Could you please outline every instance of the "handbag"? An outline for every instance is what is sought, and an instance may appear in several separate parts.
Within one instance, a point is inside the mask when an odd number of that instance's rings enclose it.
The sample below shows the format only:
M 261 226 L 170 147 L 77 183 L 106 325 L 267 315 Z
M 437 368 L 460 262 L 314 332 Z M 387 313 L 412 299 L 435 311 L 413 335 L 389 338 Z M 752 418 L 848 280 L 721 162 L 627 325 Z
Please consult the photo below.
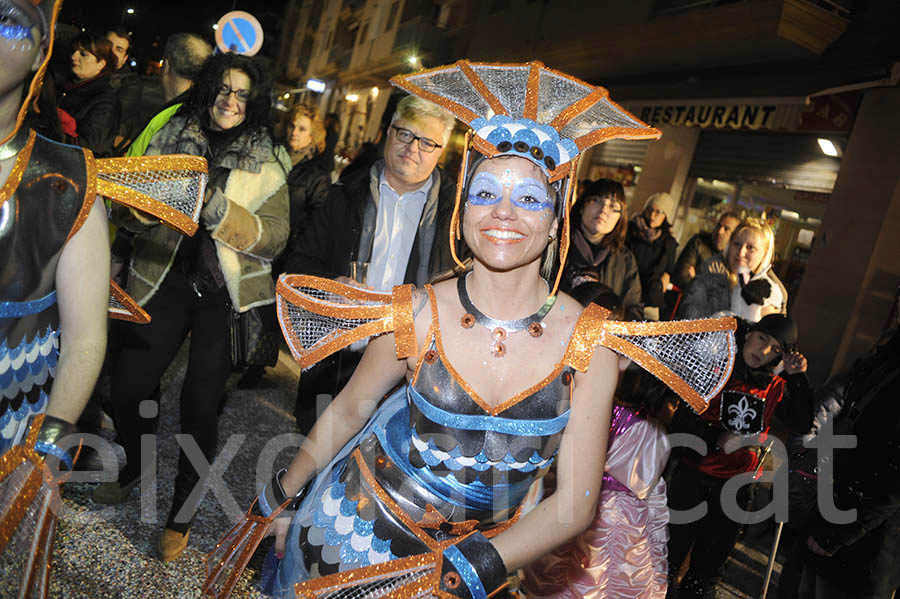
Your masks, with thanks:
M 231 344 L 232 364 L 236 367 L 263 366 L 271 367 L 277 363 L 281 333 L 277 324 L 275 303 L 253 308 L 242 313 L 232 310 L 231 327 Z

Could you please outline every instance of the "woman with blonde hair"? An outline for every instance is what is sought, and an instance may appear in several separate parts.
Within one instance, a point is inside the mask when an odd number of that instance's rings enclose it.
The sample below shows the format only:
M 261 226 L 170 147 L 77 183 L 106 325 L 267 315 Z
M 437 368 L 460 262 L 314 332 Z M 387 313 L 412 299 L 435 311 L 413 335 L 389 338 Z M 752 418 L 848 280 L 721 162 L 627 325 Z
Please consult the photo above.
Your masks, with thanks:
M 723 254 L 714 255 L 701 265 L 700 271 L 686 291 L 679 314 L 680 318 L 702 318 L 721 312 L 728 312 L 751 322 L 756 322 L 766 315 L 774 313 L 786 313 L 787 291 L 772 269 L 774 254 L 774 233 L 768 223 L 762 219 L 749 217 L 745 219 L 734 232 L 728 247 Z

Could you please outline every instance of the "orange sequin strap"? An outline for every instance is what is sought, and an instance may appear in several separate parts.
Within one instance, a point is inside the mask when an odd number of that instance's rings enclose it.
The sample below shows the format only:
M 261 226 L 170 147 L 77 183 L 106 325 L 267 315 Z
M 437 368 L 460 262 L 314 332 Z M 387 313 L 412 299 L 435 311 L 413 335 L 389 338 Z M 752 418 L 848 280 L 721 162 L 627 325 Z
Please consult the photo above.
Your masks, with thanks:
M 412 310 L 412 286 L 398 286 L 390 293 L 371 291 L 314 276 L 285 274 L 280 277 L 276 288 L 278 317 L 284 335 L 295 359 L 302 368 L 307 368 L 328 356 L 362 339 L 389 332 L 394 332 L 397 357 L 403 359 L 417 353 Z
M 142 324 L 150 323 L 151 318 L 147 312 L 129 295 L 114 281 L 110 279 L 110 296 L 108 312 L 111 318 Z
M 300 599 L 320 599 L 326 597 L 339 597 L 343 599 L 359 599 L 375 597 L 389 597 L 393 599 L 431 598 L 433 589 L 437 589 L 440 584 L 440 573 L 436 553 L 427 553 L 392 560 L 369 566 L 354 569 L 308 580 L 295 584 L 295 595 Z
M 30 155 L 34 145 L 36 134 L 32 129 L 24 146 L 17 154 L 16 160 L 6 180 L 0 189 L 0 208 L 11 197 L 16 190 L 23 176 L 30 159 Z
M 101 159 L 95 160 L 97 193 L 160 219 L 163 223 L 183 233 L 191 235 L 196 231 L 203 202 L 207 178 L 207 164 L 204 158 L 185 155 L 153 156 Z

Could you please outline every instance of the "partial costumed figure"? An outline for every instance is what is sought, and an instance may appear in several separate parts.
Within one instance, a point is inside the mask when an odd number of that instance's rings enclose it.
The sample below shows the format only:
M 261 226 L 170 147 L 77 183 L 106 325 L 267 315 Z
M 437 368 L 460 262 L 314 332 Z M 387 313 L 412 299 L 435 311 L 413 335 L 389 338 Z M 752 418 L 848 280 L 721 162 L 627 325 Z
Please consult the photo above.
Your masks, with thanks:
M 196 228 L 195 218 L 205 183 L 206 162 L 188 157 L 165 156 L 151 161 L 127 159 L 96 160 L 89 150 L 56 143 L 21 125 L 40 89 L 52 47 L 52 34 L 60 2 L 36 0 L 0 0 L 0 61 L 0 153 L 0 269 L 0 589 L 26 597 L 47 597 L 52 547 L 61 502 L 58 488 L 73 466 L 80 438 L 75 423 L 88 399 L 102 364 L 106 340 L 107 315 L 144 322 L 150 317 L 109 280 L 108 229 L 101 194 L 166 219 L 187 233 Z
M 469 127 L 450 234 L 452 245 L 463 235 L 475 259 L 459 276 L 419 288 L 398 285 L 389 293 L 374 292 L 310 276 L 285 274 L 280 278 L 278 308 L 282 326 L 295 357 L 304 368 L 352 342 L 374 335 L 352 379 L 321 416 L 288 469 L 278 472 L 248 512 L 208 556 L 205 594 L 227 597 L 262 536 L 270 532 L 277 536 L 263 572 L 263 584 L 275 597 L 488 597 L 504 586 L 508 575 L 582 531 L 593 519 L 601 485 L 617 370 L 616 350 L 663 378 L 700 412 L 728 377 L 734 356 L 732 319 L 657 324 L 607 321 L 605 308 L 583 307 L 541 276 L 542 263 L 552 268 L 558 231 L 561 262 L 568 251 L 569 216 L 578 157 L 585 149 L 607 140 L 654 138 L 660 135 L 609 100 L 607 92 L 538 63 L 488 64 L 461 62 L 391 79 L 396 86 L 447 109 Z M 531 484 L 557 465 L 557 491 L 525 515 L 519 508 Z

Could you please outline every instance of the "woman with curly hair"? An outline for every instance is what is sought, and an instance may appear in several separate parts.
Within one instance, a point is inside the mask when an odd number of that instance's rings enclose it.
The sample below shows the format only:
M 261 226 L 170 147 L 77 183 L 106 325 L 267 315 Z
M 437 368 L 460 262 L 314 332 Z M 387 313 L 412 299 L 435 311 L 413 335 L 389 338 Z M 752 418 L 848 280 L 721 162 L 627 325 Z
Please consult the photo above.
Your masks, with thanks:
M 155 464 L 141 463 L 141 437 L 153 432 L 157 409 L 149 417 L 142 402 L 151 398 L 160 379 L 190 332 L 191 338 L 190 356 L 180 396 L 181 434 L 190 435 L 208 463 L 213 461 L 216 446 L 218 406 L 233 365 L 230 324 L 234 312 L 240 313 L 275 302 L 270 262 L 283 250 L 289 231 L 289 201 L 286 178 L 290 162 L 286 151 L 276 143 L 268 119 L 271 102 L 269 76 L 254 58 L 228 53 L 207 59 L 186 102 L 165 126 L 152 137 L 146 155 L 169 153 L 203 156 L 209 163 L 209 180 L 198 232 L 190 239 L 132 212 L 121 224 L 136 233 L 127 292 L 155 315 L 150 324 L 115 323 L 123 345 L 111 364 L 111 393 L 117 430 L 128 460 L 116 481 L 99 485 L 93 499 L 102 503 L 122 503 L 143 476 L 152 476 Z M 189 496 L 201 478 L 188 456 L 181 451 L 170 516 L 158 543 L 162 560 L 172 561 L 185 549 L 198 500 Z
M 291 230 L 288 242 L 288 252 L 300 236 L 315 210 L 324 203 L 330 183 L 329 173 L 322 169 L 322 162 L 319 158 L 325 147 L 325 129 L 317 109 L 311 105 L 300 104 L 291 108 L 286 117 L 284 127 L 284 141 L 289 151 L 293 167 L 286 178 L 290 195 Z

